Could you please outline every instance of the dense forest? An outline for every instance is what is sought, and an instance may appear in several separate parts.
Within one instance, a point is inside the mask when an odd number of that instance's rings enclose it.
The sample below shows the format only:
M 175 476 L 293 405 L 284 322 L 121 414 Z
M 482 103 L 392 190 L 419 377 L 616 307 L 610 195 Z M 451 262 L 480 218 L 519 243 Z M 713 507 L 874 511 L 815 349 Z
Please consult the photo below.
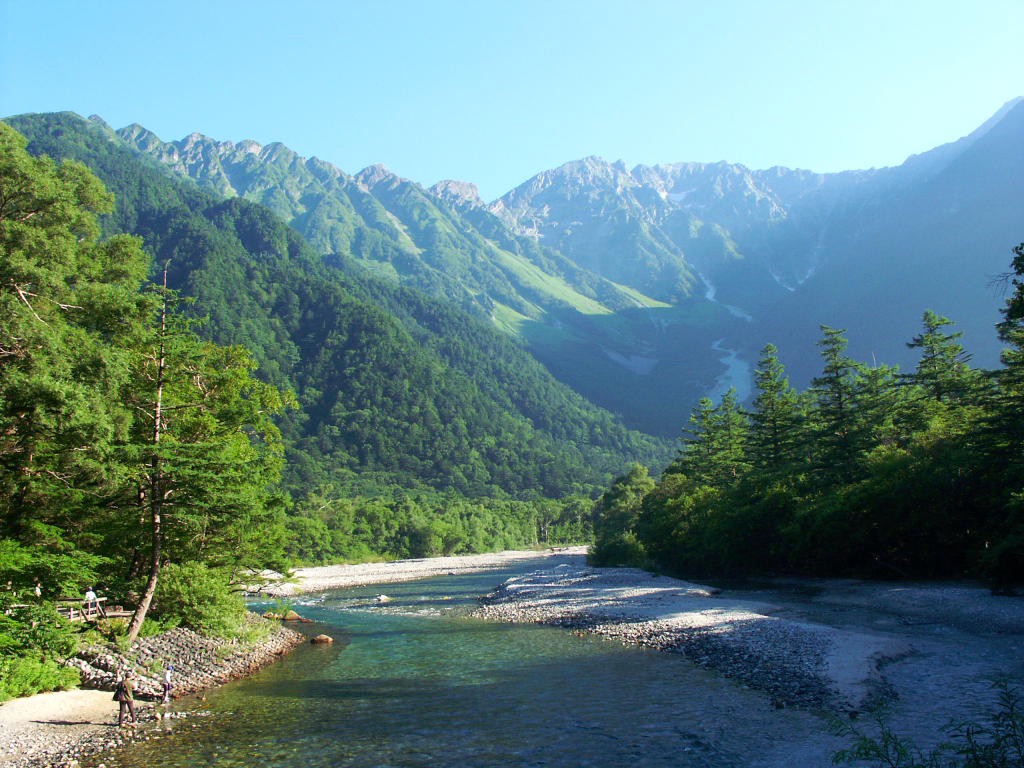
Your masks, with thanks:
M 156 268 L 168 264 L 170 284 L 194 302 L 184 311 L 206 320 L 198 331 L 216 343 L 245 345 L 258 362 L 257 376 L 277 387 L 294 391 L 299 404 L 279 420 L 287 453 L 284 487 L 298 498 L 308 493 L 390 495 L 396 489 L 455 491 L 466 497 L 554 498 L 599 490 L 632 460 L 662 464 L 671 457 L 670 444 L 624 428 L 620 420 L 595 407 L 556 380 L 516 342 L 453 304 L 369 275 L 343 254 L 324 261 L 297 233 L 263 207 L 238 199 L 222 200 L 139 159 L 94 124 L 70 114 L 15 117 L 8 121 L 29 138 L 30 153 L 85 162 L 115 195 L 115 209 L 100 221 L 106 234 L 125 232 L 140 236 Z
M 920 355 L 915 371 L 903 374 L 891 366 L 863 363 L 846 356 L 847 341 L 841 330 L 824 326 L 818 344 L 823 368 L 805 392 L 791 387 L 774 345 L 765 346 L 756 370 L 756 396 L 749 410 L 742 408 L 731 390 L 717 403 L 705 398 L 693 409 L 679 455 L 656 481 L 640 464 L 614 482 L 595 506 L 596 560 L 604 564 L 635 563 L 678 574 L 728 576 L 763 574 L 854 575 L 890 578 L 980 576 L 1003 588 L 1024 581 L 1024 243 L 1014 249 L 1007 285 L 1009 294 L 997 332 L 1006 346 L 1000 370 L 974 370 L 951 320 L 926 310 L 920 333 L 906 343 Z

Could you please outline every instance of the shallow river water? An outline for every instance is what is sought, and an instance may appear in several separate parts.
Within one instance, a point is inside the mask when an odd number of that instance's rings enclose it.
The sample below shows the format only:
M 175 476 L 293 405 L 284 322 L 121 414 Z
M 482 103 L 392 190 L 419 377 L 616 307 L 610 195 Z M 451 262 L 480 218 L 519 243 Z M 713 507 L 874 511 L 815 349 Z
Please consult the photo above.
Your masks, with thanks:
M 316 768 L 322 766 L 611 766 L 827 766 L 838 743 L 828 735 L 825 719 L 806 712 L 774 710 L 766 697 L 688 664 L 681 656 L 636 648 L 551 627 L 490 623 L 467 617 L 481 596 L 512 574 L 532 569 L 522 562 L 505 571 L 333 591 L 301 603 L 299 611 L 319 623 L 306 626 L 335 636 L 334 646 L 305 646 L 251 677 L 171 705 L 191 716 L 170 722 L 173 734 L 151 727 L 150 738 L 83 763 L 111 768 L 267 766 L 271 768 Z M 385 591 L 392 599 L 380 606 L 374 597 Z

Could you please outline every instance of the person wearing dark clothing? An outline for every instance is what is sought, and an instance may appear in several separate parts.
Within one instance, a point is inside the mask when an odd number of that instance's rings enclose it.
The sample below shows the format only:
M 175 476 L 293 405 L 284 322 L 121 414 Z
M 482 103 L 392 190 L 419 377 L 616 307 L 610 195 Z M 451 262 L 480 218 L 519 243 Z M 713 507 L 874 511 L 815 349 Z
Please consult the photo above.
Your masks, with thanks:
M 136 723 L 136 716 L 134 704 L 134 690 L 135 688 L 134 677 L 129 671 L 124 677 L 116 686 L 114 696 L 114 700 L 119 701 L 119 707 L 118 726 L 124 726 L 126 712 L 130 713 L 131 721 L 132 725 Z

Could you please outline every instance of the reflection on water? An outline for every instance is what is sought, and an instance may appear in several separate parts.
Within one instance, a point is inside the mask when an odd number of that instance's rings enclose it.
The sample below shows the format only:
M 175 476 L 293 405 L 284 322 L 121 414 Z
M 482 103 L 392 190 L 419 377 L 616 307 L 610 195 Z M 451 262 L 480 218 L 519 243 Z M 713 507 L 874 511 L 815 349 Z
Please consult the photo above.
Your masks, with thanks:
M 334 646 L 304 646 L 252 677 L 211 691 L 206 701 L 184 700 L 176 708 L 208 711 L 210 716 L 175 721 L 171 736 L 154 729 L 150 738 L 101 757 L 107 767 L 266 766 L 273 768 L 351 766 L 679 766 L 830 765 L 822 740 L 823 722 L 810 714 L 773 711 L 766 698 L 694 667 L 678 656 L 621 646 L 614 642 L 542 626 L 489 623 L 465 617 L 477 600 L 510 573 L 491 573 L 337 591 L 308 602 L 298 610 L 319 623 L 311 626 L 336 637 Z M 379 605 L 375 598 L 383 589 L 392 600 Z

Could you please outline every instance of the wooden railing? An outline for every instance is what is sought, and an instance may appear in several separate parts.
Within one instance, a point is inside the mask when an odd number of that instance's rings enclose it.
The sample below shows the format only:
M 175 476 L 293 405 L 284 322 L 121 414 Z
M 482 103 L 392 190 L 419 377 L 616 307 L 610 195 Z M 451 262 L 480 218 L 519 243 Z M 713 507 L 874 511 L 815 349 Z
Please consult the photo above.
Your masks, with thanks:
M 106 606 L 107 597 L 99 597 L 90 603 L 76 598 L 62 598 L 57 600 L 57 612 L 70 621 L 94 621 L 100 618 L 121 618 L 131 615 L 131 611 L 125 610 L 122 605 Z

